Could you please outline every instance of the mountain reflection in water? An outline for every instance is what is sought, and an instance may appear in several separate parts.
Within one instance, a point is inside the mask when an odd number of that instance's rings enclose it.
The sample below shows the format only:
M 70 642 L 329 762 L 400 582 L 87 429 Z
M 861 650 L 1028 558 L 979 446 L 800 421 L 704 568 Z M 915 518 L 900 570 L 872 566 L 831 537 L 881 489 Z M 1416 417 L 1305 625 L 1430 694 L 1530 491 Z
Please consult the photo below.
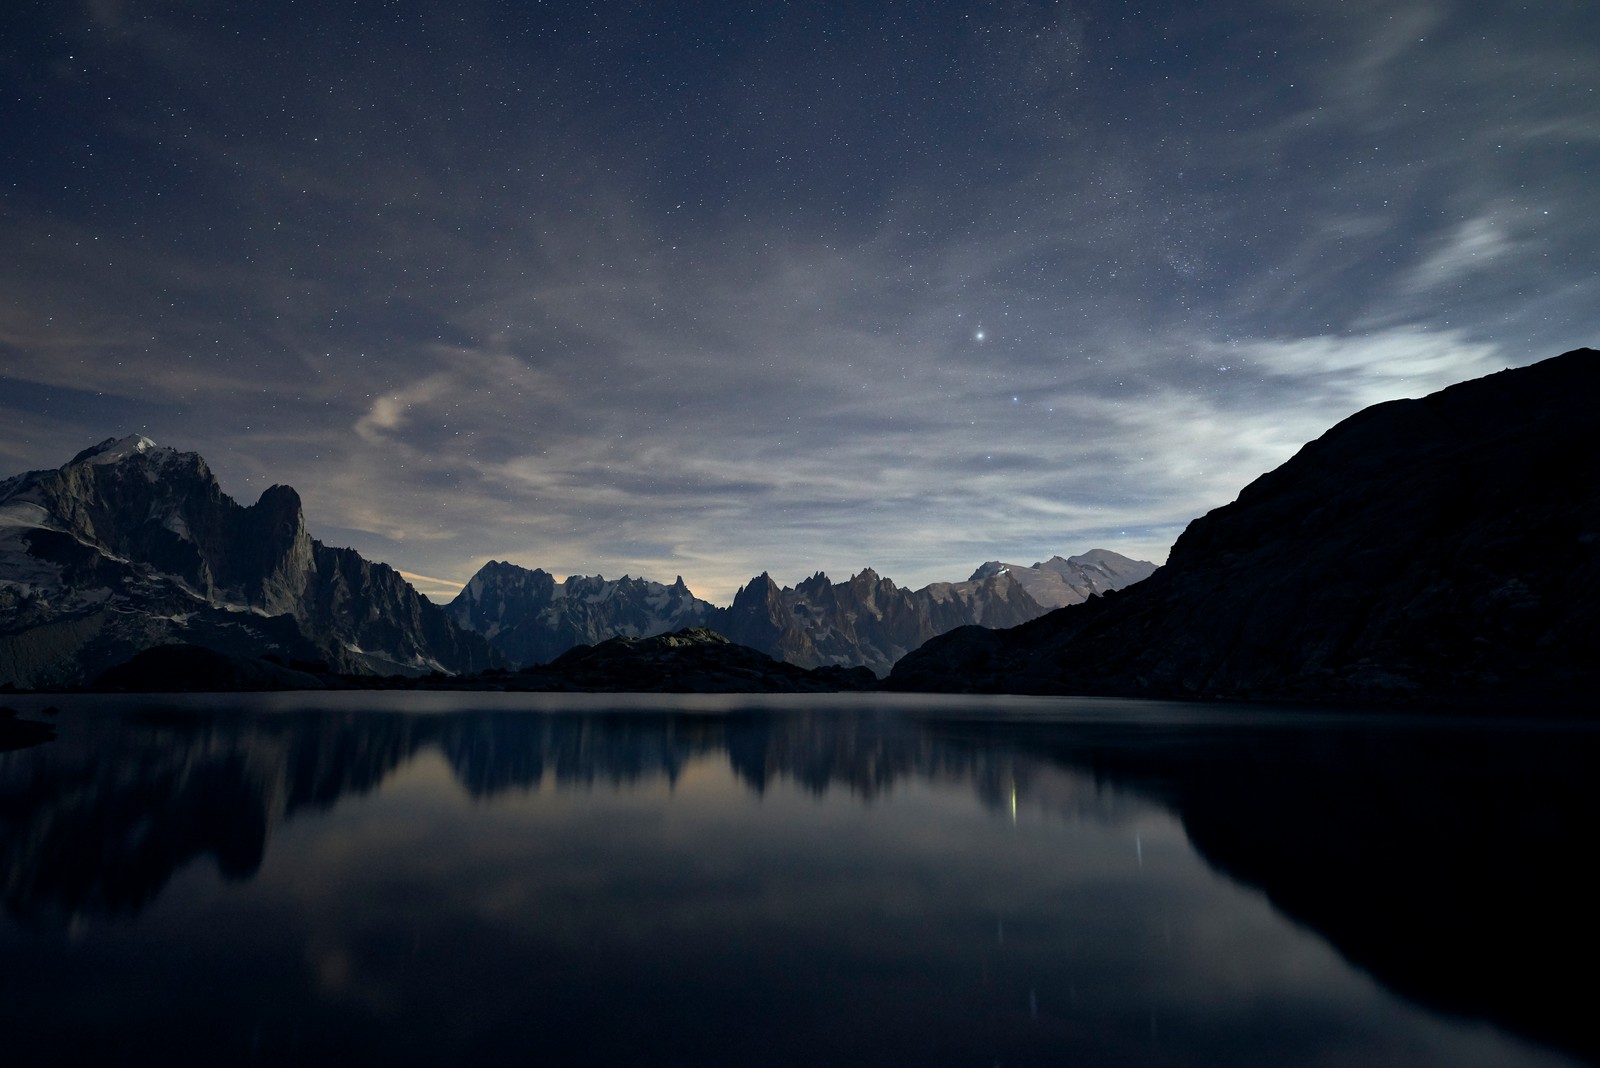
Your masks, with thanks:
M 850 700 L 555 711 L 254 711 L 247 698 L 222 698 L 218 706 L 67 709 L 55 741 L 0 756 L 0 885 L 7 914 L 0 1016 L 14 1047 L 136 1060 L 234 1048 L 264 1060 L 522 1061 L 535 1045 L 545 1061 L 817 1063 L 1053 1063 L 1068 1055 L 1110 1063 L 1373 1062 L 1345 1008 L 1323 1009 L 1290 990 L 1282 1005 L 1208 1004 L 1204 986 L 1235 983 L 1264 1004 L 1275 995 L 1232 977 L 1253 937 L 1212 931 L 1257 923 L 1249 899 L 1205 873 L 1173 875 L 1172 902 L 1143 897 L 1142 865 L 1180 831 L 1212 867 L 1266 898 L 1392 990 L 1447 1017 L 1483 1020 L 1590 1061 L 1600 1057 L 1581 976 L 1600 944 L 1585 848 L 1600 805 L 1588 783 L 1600 739 L 1590 728 L 1269 715 L 1102 701 L 1086 716 L 1069 702 L 1026 702 L 1027 715 L 1005 715 L 1003 701 Z M 1219 938 L 1217 960 L 1196 949 L 1168 976 L 1145 973 L 1157 954 L 1133 916 L 1162 916 L 1167 942 Z M 993 902 L 982 950 L 943 942 L 973 901 Z M 1477 1028 L 1468 1036 L 1485 1063 L 1538 1053 Z M 1467 1046 L 1410 1046 L 1382 1054 L 1409 1063 L 1457 1063 Z M 218 1000 L 208 1013 L 160 998 L 163 984 Z M 1023 812 L 1037 841 L 994 840 Z M 453 782 L 467 809 L 442 815 L 440 791 Z M 211 857 L 225 884 L 204 890 L 198 857 Z M 393 1021 L 435 1015 L 422 1039 Z M 972 976 L 936 977 L 967 953 Z M 959 798 L 978 799 L 979 823 L 960 813 Z M 362 986 L 354 1008 L 328 995 Z M 305 942 L 293 960 L 268 942 Z M 519 1007 L 506 1015 L 485 1002 L 505 996 Z

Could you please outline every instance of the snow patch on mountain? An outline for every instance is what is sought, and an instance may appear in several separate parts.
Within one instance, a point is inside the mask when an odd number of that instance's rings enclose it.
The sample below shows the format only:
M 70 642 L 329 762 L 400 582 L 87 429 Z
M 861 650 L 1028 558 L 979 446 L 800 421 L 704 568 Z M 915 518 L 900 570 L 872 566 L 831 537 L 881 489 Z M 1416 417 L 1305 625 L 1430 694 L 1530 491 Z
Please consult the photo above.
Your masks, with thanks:
M 1146 578 L 1156 570 L 1157 565 L 1147 561 L 1135 560 L 1109 550 L 1095 549 L 1080 555 L 1064 558 L 1058 556 L 1026 566 L 998 561 L 985 562 L 974 571 L 969 582 L 1008 573 L 1040 606 L 1051 610 L 1084 601 L 1089 597 L 1120 589 Z
M 122 462 L 132 456 L 150 453 L 163 453 L 176 454 L 176 450 L 160 446 L 150 438 L 136 434 L 119 439 L 109 439 L 78 454 L 70 463 L 86 463 L 97 466 Z
M 48 511 L 39 504 L 29 500 L 10 500 L 0 505 L 0 530 L 38 528 L 48 526 L 50 517 Z

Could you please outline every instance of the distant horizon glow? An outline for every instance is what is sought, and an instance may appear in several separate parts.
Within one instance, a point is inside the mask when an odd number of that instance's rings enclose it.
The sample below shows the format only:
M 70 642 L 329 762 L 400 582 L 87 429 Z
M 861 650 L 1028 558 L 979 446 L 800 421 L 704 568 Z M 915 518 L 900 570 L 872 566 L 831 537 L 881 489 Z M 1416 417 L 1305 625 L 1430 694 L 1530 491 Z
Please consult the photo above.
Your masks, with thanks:
M 314 536 L 419 577 L 418 588 L 445 597 L 491 558 L 565 574 L 676 578 L 717 604 L 764 570 L 786 585 L 820 570 L 839 580 L 868 566 L 908 587 L 962 579 L 986 559 L 1025 563 L 1103 548 L 1161 564 L 1182 528 L 1357 409 L 1600 343 L 1600 7 L 1449 0 L 1260 0 L 1140 9 L 1099 2 L 919 5 L 915 11 L 839 4 L 587 9 L 472 0 L 453 5 L 262 4 L 227 11 L 126 0 L 72 0 L 0 12 L 0 87 L 9 113 L 0 201 L 0 476 L 59 465 L 89 444 L 136 432 L 207 459 L 227 493 L 247 504 L 274 482 L 296 487 Z

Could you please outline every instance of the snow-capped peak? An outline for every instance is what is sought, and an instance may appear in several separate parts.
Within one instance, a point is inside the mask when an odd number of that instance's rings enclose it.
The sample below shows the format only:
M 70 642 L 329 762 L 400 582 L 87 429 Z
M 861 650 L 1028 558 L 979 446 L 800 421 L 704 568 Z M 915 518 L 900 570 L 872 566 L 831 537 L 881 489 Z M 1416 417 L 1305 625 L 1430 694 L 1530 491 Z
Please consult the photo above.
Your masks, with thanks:
M 157 443 L 141 434 L 135 434 L 118 439 L 109 439 L 77 455 L 71 463 L 88 463 L 92 465 L 100 465 L 118 463 L 132 456 L 144 454 L 163 449 Z

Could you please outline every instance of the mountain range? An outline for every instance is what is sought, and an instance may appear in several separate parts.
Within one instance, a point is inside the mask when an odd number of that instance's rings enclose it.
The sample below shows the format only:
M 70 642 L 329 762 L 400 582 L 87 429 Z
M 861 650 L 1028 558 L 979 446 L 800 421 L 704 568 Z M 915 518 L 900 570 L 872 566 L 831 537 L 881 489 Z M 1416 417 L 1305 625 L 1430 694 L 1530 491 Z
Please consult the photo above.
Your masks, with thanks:
M 1339 423 L 1282 465 L 1246 486 L 1235 501 L 1193 521 L 1175 543 L 1166 565 L 1144 582 L 1067 607 L 1005 632 L 963 627 L 933 640 L 897 663 L 888 682 L 893 689 L 1344 701 L 1471 700 L 1510 710 L 1589 700 L 1600 677 L 1600 529 L 1600 351 L 1580 349 L 1544 361 L 1458 384 L 1422 398 L 1376 404 Z
M 498 561 L 487 563 L 446 608 L 458 627 L 481 635 L 510 663 L 518 666 L 548 662 L 572 648 L 617 636 L 642 637 L 703 626 L 780 660 L 805 668 L 866 666 L 882 677 L 902 655 L 933 637 L 959 626 L 1010 627 L 1038 617 L 1045 611 L 1136 582 L 1154 572 L 1155 566 L 1104 549 L 1065 559 L 1058 556 L 1028 567 L 992 562 L 981 565 L 967 581 L 935 583 L 913 592 L 867 568 L 840 584 L 820 572 L 792 587 L 781 586 L 765 572 L 741 588 L 726 609 L 693 596 L 680 578 L 670 586 L 644 579 L 571 576 L 560 582 L 547 572 Z
M 1141 579 L 1155 567 L 1102 550 L 1033 565 L 983 564 L 968 581 L 907 590 L 867 569 L 840 585 L 819 573 L 791 588 L 781 587 L 765 573 L 751 580 L 725 609 L 693 596 L 680 576 L 671 586 L 641 578 L 567 577 L 497 561 L 485 565 L 447 607 L 432 604 L 387 565 L 366 560 L 352 549 L 326 546 L 309 535 L 299 495 L 288 486 L 274 485 L 244 507 L 225 494 L 203 458 L 134 436 L 100 442 L 56 469 L 29 472 L 0 482 L 0 686 L 47 688 L 86 683 L 148 648 L 169 645 L 197 646 L 246 660 L 264 658 L 300 673 L 463 674 L 549 662 L 577 647 L 706 627 L 773 657 L 804 668 L 867 667 L 881 677 L 901 655 L 937 634 L 965 625 L 1012 626 L 1040 616 L 1052 606 Z
M 1324 701 L 1476 700 L 1496 705 L 1581 703 L 1600 680 L 1592 652 L 1600 643 L 1600 427 L 1591 404 L 1600 391 L 1600 352 L 1583 349 L 1416 398 L 1376 405 L 1352 415 L 1183 531 L 1162 569 L 1101 550 L 1024 567 L 990 560 L 965 581 L 907 590 L 867 569 L 838 584 L 819 573 L 791 588 L 759 574 L 723 609 L 694 597 L 680 579 L 670 586 L 639 579 L 566 578 L 494 561 L 446 608 L 423 599 L 391 568 L 310 538 L 296 492 L 276 485 L 246 508 L 225 495 L 202 459 L 136 437 L 104 441 L 55 470 L 28 472 L 0 483 L 0 685 L 41 688 L 82 682 L 152 646 L 186 643 L 245 658 L 269 654 L 290 671 L 471 674 L 514 667 L 613 639 L 708 627 L 740 644 L 808 669 L 866 665 L 893 689 Z

